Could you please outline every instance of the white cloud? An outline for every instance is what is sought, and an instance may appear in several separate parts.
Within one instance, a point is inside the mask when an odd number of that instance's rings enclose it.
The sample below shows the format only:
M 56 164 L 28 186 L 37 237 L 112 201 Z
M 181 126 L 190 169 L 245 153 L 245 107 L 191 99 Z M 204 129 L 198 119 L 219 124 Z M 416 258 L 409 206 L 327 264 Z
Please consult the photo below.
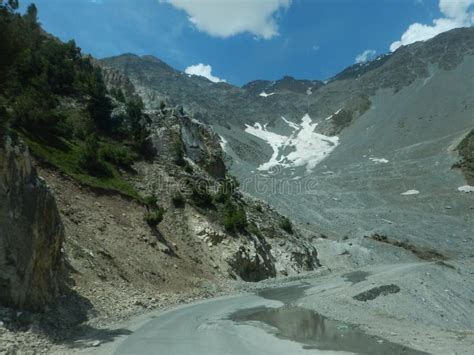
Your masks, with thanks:
M 199 64 L 193 65 L 190 66 L 185 69 L 185 73 L 189 75 L 195 75 L 202 76 L 215 83 L 220 82 L 226 82 L 226 80 L 217 77 L 213 75 L 212 74 L 212 69 L 211 65 L 207 65 L 200 63 Z
M 446 17 L 439 18 L 434 20 L 432 25 L 428 25 L 417 23 L 410 25 L 399 41 L 393 42 L 390 47 L 390 51 L 394 51 L 403 45 L 407 45 L 419 41 L 425 41 L 441 33 L 455 28 L 464 27 L 469 27 L 474 25 L 474 12 L 469 8 L 474 4 L 474 0 L 439 0 L 439 6 L 441 13 Z
M 367 61 L 371 59 L 376 53 L 376 51 L 372 49 L 368 49 L 356 56 L 355 61 L 357 63 L 362 63 Z
M 199 30 L 207 33 L 212 36 L 226 38 L 241 33 L 250 33 L 259 38 L 269 39 L 278 35 L 278 26 L 275 19 L 275 15 L 279 9 L 287 9 L 291 4 L 292 0 L 261 0 L 255 1 L 243 0 L 160 0 L 170 4 L 180 10 L 184 10 L 189 16 L 189 21 Z

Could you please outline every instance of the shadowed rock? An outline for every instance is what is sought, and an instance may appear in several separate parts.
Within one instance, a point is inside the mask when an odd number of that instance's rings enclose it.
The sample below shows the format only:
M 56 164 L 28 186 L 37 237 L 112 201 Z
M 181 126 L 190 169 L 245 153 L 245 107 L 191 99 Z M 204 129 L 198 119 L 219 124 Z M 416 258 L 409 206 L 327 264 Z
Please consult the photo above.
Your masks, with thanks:
M 58 274 L 61 264 L 61 248 L 64 237 L 64 231 L 53 195 L 45 184 L 38 176 L 33 166 L 27 149 L 20 145 L 13 143 L 10 138 L 1 138 L 0 143 L 0 302 L 13 307 L 36 310 L 40 309 L 54 298 L 58 291 Z

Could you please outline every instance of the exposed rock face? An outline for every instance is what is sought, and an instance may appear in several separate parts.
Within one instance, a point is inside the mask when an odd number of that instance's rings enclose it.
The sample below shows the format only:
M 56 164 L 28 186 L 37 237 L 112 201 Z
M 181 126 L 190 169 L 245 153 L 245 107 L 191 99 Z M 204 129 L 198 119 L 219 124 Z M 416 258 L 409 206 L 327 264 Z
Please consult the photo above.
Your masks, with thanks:
M 269 257 L 270 255 L 262 248 L 255 248 L 254 252 L 242 245 L 229 261 L 229 265 L 232 267 L 233 271 L 239 275 L 244 280 L 254 282 L 263 280 L 267 278 L 276 276 L 276 272 L 275 267 Z
M 223 155 L 218 136 L 214 133 L 205 125 L 185 114 L 181 108 L 157 110 L 151 110 L 147 112 L 151 122 L 149 128 L 151 133 L 149 140 L 159 158 L 166 160 L 172 160 L 176 158 L 177 153 L 176 149 L 182 149 L 186 156 L 198 165 L 210 175 L 215 178 L 221 178 L 225 177 L 226 171 Z
M 61 265 L 61 249 L 64 236 L 63 227 L 56 206 L 55 199 L 45 184 L 38 176 L 33 166 L 27 149 L 19 145 L 15 145 L 10 138 L 0 139 L 0 302 L 14 307 L 37 310 L 44 306 L 56 296 L 58 289 L 57 275 Z

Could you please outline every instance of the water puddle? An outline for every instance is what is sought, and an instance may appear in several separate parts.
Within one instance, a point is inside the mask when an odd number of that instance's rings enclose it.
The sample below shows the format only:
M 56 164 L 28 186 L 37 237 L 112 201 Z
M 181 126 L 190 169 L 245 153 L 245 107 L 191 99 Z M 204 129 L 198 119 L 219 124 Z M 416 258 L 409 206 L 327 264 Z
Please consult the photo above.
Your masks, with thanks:
M 264 289 L 257 292 L 257 295 L 266 299 L 276 300 L 286 304 L 288 304 L 303 297 L 306 289 L 310 288 L 310 285 L 306 284 L 302 284 L 297 286 L 287 286 L 283 287 L 275 288 Z
M 360 282 L 365 281 L 370 274 L 369 272 L 361 271 L 355 271 L 342 275 L 342 276 L 345 280 L 350 282 L 353 284 L 359 283 Z
M 231 315 L 230 319 L 237 323 L 254 322 L 261 322 L 275 329 L 275 335 L 280 338 L 295 341 L 302 344 L 304 349 L 315 349 L 329 351 L 342 351 L 363 354 L 411 354 L 425 354 L 425 353 L 369 335 L 354 326 L 348 325 L 342 322 L 331 320 L 312 311 L 296 306 L 286 305 L 279 308 L 272 308 L 262 307 L 240 310 Z

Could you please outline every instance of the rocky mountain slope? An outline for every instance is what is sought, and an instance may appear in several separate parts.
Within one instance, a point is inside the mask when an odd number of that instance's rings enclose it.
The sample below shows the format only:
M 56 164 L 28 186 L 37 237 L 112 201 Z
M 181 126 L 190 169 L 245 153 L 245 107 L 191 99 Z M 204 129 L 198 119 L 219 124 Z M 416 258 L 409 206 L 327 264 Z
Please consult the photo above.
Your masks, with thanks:
M 95 60 L 83 55 L 74 42 L 63 43 L 40 29 L 35 5 L 29 6 L 24 17 L 18 13 L 16 1 L 0 5 L 0 30 L 25 34 L 5 44 L 8 60 L 1 63 L 0 72 L 8 74 L 0 89 L 0 352 L 64 350 L 62 345 L 100 334 L 109 340 L 115 333 L 100 329 L 103 325 L 154 308 L 220 294 L 242 281 L 257 281 L 278 276 L 295 275 L 321 267 L 316 249 L 289 220 L 264 203 L 241 192 L 235 179 L 228 174 L 219 136 L 181 107 L 158 101 L 155 109 L 143 109 L 141 88 L 117 70 L 100 68 Z M 154 64 L 169 69 L 157 60 L 149 59 Z
M 240 88 L 181 73 L 155 57 L 129 54 L 97 61 L 82 56 L 74 41 L 64 44 L 43 34 L 36 19 L 36 8 L 29 8 L 25 17 L 4 6 L 0 15 L 10 20 L 0 23 L 13 33 L 26 32 L 10 50 L 11 58 L 28 58 L 36 66 L 22 65 L 28 61 L 7 61 L 0 72 L 10 73 L 0 88 L 0 129 L 22 139 L 35 157 L 32 164 L 26 149 L 5 139 L 0 148 L 0 301 L 0 352 L 60 350 L 90 342 L 90 333 L 106 341 L 121 333 L 100 328 L 118 320 L 153 308 L 220 294 L 241 281 L 258 281 L 279 276 L 293 276 L 319 268 L 323 264 L 342 271 L 368 265 L 420 260 L 438 265 L 442 279 L 460 270 L 456 286 L 471 272 L 474 196 L 466 178 L 470 179 L 474 97 L 474 29 L 459 29 L 444 33 L 431 40 L 407 46 L 369 62 L 353 66 L 328 81 L 300 80 L 288 77 L 272 82 L 259 79 Z M 460 315 L 469 301 L 462 295 Z M 45 312 L 15 312 L 17 307 Z M 280 213 L 297 218 L 297 226 Z
M 288 78 L 276 82 L 256 81 L 239 88 L 222 83 L 214 84 L 201 77 L 188 76 L 156 62 L 153 58 L 127 55 L 101 60 L 102 64 L 123 71 L 144 95 L 146 105 L 153 106 L 155 96 L 166 100 L 170 94 L 180 92 L 173 98 L 202 121 L 208 122 L 222 138 L 223 149 L 230 158 L 231 171 L 242 183 L 242 189 L 277 206 L 279 210 L 296 218 L 310 230 L 321 230 L 329 235 L 361 237 L 377 231 L 425 245 L 432 243 L 439 247 L 463 253 L 463 243 L 472 228 L 472 194 L 462 194 L 469 188 L 461 173 L 451 168 L 460 158 L 455 148 L 473 127 L 474 104 L 472 93 L 474 89 L 474 28 L 462 28 L 443 33 L 433 39 L 403 47 L 392 53 L 381 56 L 370 62 L 354 65 L 326 82 L 298 81 Z M 172 75 L 176 79 L 169 82 L 161 79 Z M 439 235 L 448 236 L 449 242 Z

